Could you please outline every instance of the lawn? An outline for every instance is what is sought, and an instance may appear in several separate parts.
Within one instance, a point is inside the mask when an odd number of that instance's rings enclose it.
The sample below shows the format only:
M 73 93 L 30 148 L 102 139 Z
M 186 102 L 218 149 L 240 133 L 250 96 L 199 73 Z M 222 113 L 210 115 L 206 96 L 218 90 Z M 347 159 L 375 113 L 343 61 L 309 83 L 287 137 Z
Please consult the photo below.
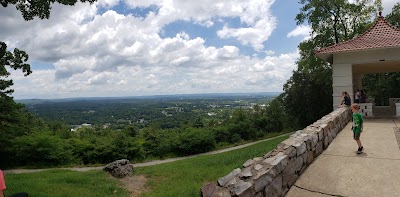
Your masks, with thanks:
M 214 155 L 201 156 L 194 158 L 154 166 L 135 168 L 135 174 L 143 174 L 149 178 L 148 186 L 149 191 L 143 194 L 143 196 L 175 197 L 196 196 L 196 197 L 200 196 L 200 190 L 201 186 L 210 181 L 214 181 L 232 171 L 233 169 L 238 168 L 247 160 L 264 154 L 273 149 L 282 141 L 288 137 L 286 136 L 269 141 L 263 142 L 241 149 Z
M 135 175 L 142 174 L 149 179 L 147 186 L 148 192 L 142 194 L 143 196 L 178 197 L 193 196 L 200 197 L 200 190 L 201 186 L 210 181 L 214 182 L 220 177 L 224 176 L 234 169 L 239 167 L 247 160 L 264 154 L 273 149 L 282 141 L 288 137 L 286 136 L 269 141 L 263 142 L 244 148 L 228 152 L 212 155 L 207 155 L 169 163 L 146 167 L 135 168 Z M 116 197 L 129 197 L 129 192 L 122 188 L 117 180 L 110 177 L 107 173 L 97 170 L 86 172 L 79 172 L 64 170 L 51 170 L 36 173 L 16 174 L 9 174 L 5 175 L 7 187 L 6 194 L 8 195 L 19 192 L 27 192 L 32 197 L 107 197 L 111 196 Z
M 66 170 L 52 170 L 42 172 L 22 174 L 9 174 L 5 175 L 6 183 L 7 186 L 6 195 L 10 195 L 19 192 L 27 192 L 32 197 L 111 197 L 109 196 L 118 197 L 125 197 L 129 196 L 129 192 L 117 186 L 119 185 L 118 180 L 111 178 L 106 172 L 100 171 L 77 172 Z

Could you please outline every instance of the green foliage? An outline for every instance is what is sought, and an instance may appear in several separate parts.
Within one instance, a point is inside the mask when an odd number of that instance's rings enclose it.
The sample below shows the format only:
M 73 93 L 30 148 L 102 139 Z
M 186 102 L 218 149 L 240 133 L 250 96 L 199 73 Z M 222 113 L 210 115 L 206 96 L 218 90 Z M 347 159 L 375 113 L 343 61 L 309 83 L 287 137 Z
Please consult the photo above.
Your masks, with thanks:
M 5 193 L 8 195 L 19 192 L 27 192 L 29 196 L 52 197 L 80 196 L 91 197 L 125 197 L 129 196 L 129 192 L 119 187 L 119 181 L 110 177 L 106 172 L 102 171 L 76 172 L 65 170 L 54 170 L 48 171 L 34 173 L 14 174 L 9 174 L 5 175 L 5 179 L 7 186 Z
M 386 16 L 386 20 L 392 25 L 398 27 L 396 28 L 400 28 L 400 3 L 398 3 L 392 8 L 392 12 Z
M 28 59 L 29 57 L 25 52 L 15 48 L 13 52 L 7 51 L 7 45 L 3 42 L 0 41 L 0 98 L 3 98 L 9 95 L 13 92 L 13 90 L 8 88 L 13 85 L 13 81 L 11 79 L 7 80 L 5 79 L 9 77 L 10 73 L 9 71 L 8 73 L 7 67 L 8 67 L 15 70 L 19 69 L 23 69 L 22 70 L 25 75 L 26 76 L 32 73 L 31 68 L 30 70 L 30 65 L 25 63 Z
M 204 129 L 192 128 L 187 128 L 182 134 L 179 138 L 179 140 L 178 144 L 176 148 L 178 153 L 180 153 L 184 155 L 187 155 L 201 153 L 209 151 L 214 150 L 216 146 L 216 142 L 213 135 L 210 131 Z
M 35 17 L 39 17 L 41 19 L 48 19 L 50 15 L 51 9 L 52 4 L 57 3 L 70 6 L 74 5 L 79 1 L 77 0 L 40 0 L 28 1 L 28 2 L 24 0 L 0 0 L 0 4 L 4 7 L 6 7 L 10 5 L 15 5 L 18 11 L 19 10 L 20 11 L 24 19 L 28 21 L 34 19 Z M 92 3 L 98 1 L 96 0 L 79 0 L 82 2 L 88 2 Z
M 363 79 L 362 83 L 366 90 L 368 98 L 374 98 L 375 100 L 375 104 L 379 106 L 388 106 L 389 104 L 389 98 L 399 98 L 400 96 L 400 73 L 378 73 L 376 74 L 369 74 L 364 76 Z
M 34 134 L 17 137 L 11 141 L 13 146 L 11 148 L 15 154 L 16 162 L 17 162 L 23 165 L 41 165 L 54 166 L 66 164 L 75 163 L 73 153 L 71 148 L 67 141 L 63 140 L 57 136 L 53 136 L 45 132 L 35 132 Z

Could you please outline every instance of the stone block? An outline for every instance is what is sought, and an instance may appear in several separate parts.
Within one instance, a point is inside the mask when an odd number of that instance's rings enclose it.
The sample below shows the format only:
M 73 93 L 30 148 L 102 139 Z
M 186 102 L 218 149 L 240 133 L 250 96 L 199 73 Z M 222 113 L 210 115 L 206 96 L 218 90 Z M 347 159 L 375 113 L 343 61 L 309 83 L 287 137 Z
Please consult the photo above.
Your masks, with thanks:
M 305 151 L 306 153 L 307 147 L 305 142 L 301 143 L 294 144 L 295 149 L 296 147 L 296 152 L 297 156 L 298 156 L 304 153 Z
M 288 156 L 283 154 L 282 152 L 273 157 L 268 158 L 263 161 L 263 163 L 270 165 L 271 165 L 271 167 L 277 170 L 278 174 L 285 168 L 288 162 Z
M 201 188 L 201 196 L 204 197 L 231 197 L 231 195 L 228 189 L 226 188 L 219 187 L 214 184 L 216 183 L 208 183 L 207 185 Z
M 295 171 L 298 172 L 300 171 L 303 165 L 303 162 L 307 160 L 305 160 L 304 160 L 303 156 L 300 156 L 296 158 L 295 163 Z M 304 154 L 306 158 L 307 159 L 308 154 L 307 153 Z
M 311 150 L 310 152 L 308 152 L 307 160 L 307 164 L 309 165 L 313 162 L 314 158 L 314 154 Z
M 329 141 L 327 136 L 324 140 L 323 148 L 324 150 L 328 148 L 329 144 Z
M 265 195 L 269 197 L 280 197 L 282 193 L 282 176 L 278 176 L 266 187 L 265 191 Z
M 282 182 L 283 186 L 286 186 L 289 181 L 294 174 L 295 174 L 296 164 L 294 159 L 292 159 L 287 165 L 285 169 L 283 170 L 282 175 Z
M 257 157 L 253 159 L 255 162 L 259 162 L 265 159 L 262 157 Z
M 296 149 L 292 146 L 291 146 L 287 148 L 284 153 L 290 157 L 291 158 L 295 156 L 296 156 Z
M 323 142 L 321 141 L 317 143 L 315 152 L 317 157 L 319 155 L 322 153 L 323 149 Z
M 238 168 L 234 170 L 227 175 L 218 179 L 218 184 L 221 186 L 226 186 L 228 182 L 235 178 L 235 177 L 241 173 L 241 169 Z
M 250 167 L 248 167 L 243 170 L 242 171 L 239 176 L 239 177 L 244 178 L 248 178 L 253 176 L 252 172 L 252 168 Z
M 267 185 L 271 183 L 273 179 L 277 174 L 276 170 L 274 169 L 265 169 L 267 170 L 262 170 L 255 175 L 253 179 L 254 184 L 254 188 L 256 192 L 258 192 L 264 189 Z
M 314 135 L 313 133 L 311 137 L 312 141 L 312 147 L 315 148 L 317 143 L 318 143 L 318 139 L 319 139 L 318 133 L 314 133 Z
M 245 168 L 249 166 L 254 164 L 255 163 L 254 160 L 250 159 L 251 160 L 247 160 L 243 165 L 244 169 Z
M 332 131 L 328 132 L 328 136 L 327 134 L 328 140 L 329 145 L 333 140 L 332 133 L 331 135 Z
M 241 197 L 250 197 L 254 196 L 255 193 L 253 187 L 252 183 L 248 182 L 247 182 L 240 180 L 231 191 L 234 196 Z
M 259 164 L 255 164 L 257 165 L 254 165 L 254 170 L 258 171 L 263 168 L 263 165 Z

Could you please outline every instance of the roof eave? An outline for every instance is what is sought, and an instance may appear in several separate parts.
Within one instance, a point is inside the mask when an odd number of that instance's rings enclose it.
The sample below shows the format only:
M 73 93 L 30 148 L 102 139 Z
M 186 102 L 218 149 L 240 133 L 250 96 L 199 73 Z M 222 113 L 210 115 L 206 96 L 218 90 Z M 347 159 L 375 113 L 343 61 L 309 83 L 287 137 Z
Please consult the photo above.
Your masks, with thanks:
M 332 64 L 333 62 L 333 53 L 318 53 L 314 54 L 317 55 L 315 56 L 326 61 Z

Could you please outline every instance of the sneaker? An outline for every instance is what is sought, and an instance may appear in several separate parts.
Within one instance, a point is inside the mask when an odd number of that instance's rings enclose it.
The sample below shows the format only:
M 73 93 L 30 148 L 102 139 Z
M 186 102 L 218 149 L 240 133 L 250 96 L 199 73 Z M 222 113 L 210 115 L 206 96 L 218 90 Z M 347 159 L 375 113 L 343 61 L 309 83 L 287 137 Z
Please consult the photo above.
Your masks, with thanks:
M 357 154 L 361 154 L 363 149 L 363 145 L 362 147 L 359 147 L 357 151 Z

